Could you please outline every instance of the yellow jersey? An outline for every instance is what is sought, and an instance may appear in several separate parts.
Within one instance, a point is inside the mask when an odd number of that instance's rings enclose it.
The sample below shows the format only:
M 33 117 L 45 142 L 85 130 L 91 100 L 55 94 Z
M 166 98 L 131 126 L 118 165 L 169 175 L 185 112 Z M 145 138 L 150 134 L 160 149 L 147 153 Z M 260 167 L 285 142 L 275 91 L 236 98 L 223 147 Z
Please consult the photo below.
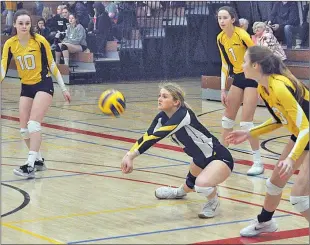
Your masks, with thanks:
M 54 75 L 57 81 L 63 81 L 60 73 L 53 58 L 50 46 L 47 40 L 42 36 L 38 34 L 35 34 L 35 37 L 31 37 L 28 42 L 27 46 L 21 45 L 17 36 L 16 35 L 7 40 L 4 45 L 2 55 L 1 63 L 1 67 L 0 82 L 2 82 L 6 74 L 12 57 L 14 57 L 18 73 L 22 83 L 29 85 L 35 84 L 41 81 L 46 77 L 51 77 L 50 71 Z
M 217 39 L 217 44 L 220 52 L 222 64 L 221 73 L 221 88 L 224 89 L 226 84 L 230 69 L 232 68 L 234 74 L 238 74 L 243 72 L 242 66 L 244 58 L 244 55 L 248 47 L 254 46 L 254 43 L 251 38 L 249 34 L 243 29 L 239 27 L 234 27 L 234 31 L 232 37 L 229 38 L 224 31 L 218 34 Z
M 262 124 L 251 129 L 250 132 L 251 136 L 255 137 L 272 131 L 284 125 L 297 139 L 295 145 L 289 155 L 295 162 L 302 154 L 309 141 L 309 90 L 305 88 L 305 93 L 302 101 L 298 103 L 294 96 L 295 88 L 291 81 L 283 75 L 274 74 L 269 76 L 268 80 L 269 88 L 269 95 L 262 85 L 258 85 L 258 91 L 265 103 L 269 111 L 273 117 Z

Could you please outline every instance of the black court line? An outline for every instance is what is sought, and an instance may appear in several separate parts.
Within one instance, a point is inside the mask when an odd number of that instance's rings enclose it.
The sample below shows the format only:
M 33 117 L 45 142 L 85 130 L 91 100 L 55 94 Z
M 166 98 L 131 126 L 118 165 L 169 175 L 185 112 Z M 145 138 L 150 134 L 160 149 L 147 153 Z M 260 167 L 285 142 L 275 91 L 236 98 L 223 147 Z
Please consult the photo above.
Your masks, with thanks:
M 6 183 L 1 183 L 2 185 L 13 189 L 19 192 L 23 195 L 24 199 L 23 203 L 16 208 L 6 213 L 1 215 L 2 218 L 6 216 L 10 215 L 19 211 L 24 208 L 28 205 L 30 201 L 30 197 L 28 193 L 25 191 L 11 185 L 5 184 Z
M 269 142 L 279 138 L 289 137 L 291 135 L 284 135 L 282 136 L 274 137 L 263 141 L 261 144 L 261 148 L 269 152 L 270 153 L 275 154 L 279 156 L 282 154 L 280 153 L 278 153 L 271 150 L 266 147 L 266 144 Z
M 222 109 L 218 109 L 206 112 L 199 114 L 197 114 L 197 117 L 199 117 L 203 115 L 210 114 L 210 113 L 222 110 L 224 110 L 224 108 L 220 108 Z

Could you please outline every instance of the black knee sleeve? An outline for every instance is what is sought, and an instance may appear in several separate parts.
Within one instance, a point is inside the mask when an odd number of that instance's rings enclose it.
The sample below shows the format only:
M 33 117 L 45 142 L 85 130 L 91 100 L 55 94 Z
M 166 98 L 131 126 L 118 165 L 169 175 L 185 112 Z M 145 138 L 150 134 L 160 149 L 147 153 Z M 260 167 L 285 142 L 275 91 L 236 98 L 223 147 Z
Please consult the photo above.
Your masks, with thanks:
M 196 178 L 195 176 L 194 176 L 189 172 L 186 179 L 186 184 L 190 189 L 194 189 Z
M 61 49 L 60 47 L 61 51 L 68 50 L 68 49 L 67 45 L 63 44 L 61 44 Z

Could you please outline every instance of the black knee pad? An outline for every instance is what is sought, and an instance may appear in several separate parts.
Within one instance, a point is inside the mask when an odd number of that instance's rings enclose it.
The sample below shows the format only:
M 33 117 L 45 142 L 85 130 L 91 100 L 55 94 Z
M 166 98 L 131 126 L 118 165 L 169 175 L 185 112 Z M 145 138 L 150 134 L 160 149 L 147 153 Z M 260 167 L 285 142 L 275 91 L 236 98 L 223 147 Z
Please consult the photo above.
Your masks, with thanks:
M 56 52 L 61 52 L 61 50 L 58 44 L 56 44 L 56 50 L 55 48 Z
M 194 189 L 196 178 L 195 176 L 194 176 L 189 172 L 186 179 L 186 184 L 190 189 Z
M 60 47 L 61 51 L 68 50 L 68 49 L 67 45 L 63 44 L 61 44 L 61 49 Z

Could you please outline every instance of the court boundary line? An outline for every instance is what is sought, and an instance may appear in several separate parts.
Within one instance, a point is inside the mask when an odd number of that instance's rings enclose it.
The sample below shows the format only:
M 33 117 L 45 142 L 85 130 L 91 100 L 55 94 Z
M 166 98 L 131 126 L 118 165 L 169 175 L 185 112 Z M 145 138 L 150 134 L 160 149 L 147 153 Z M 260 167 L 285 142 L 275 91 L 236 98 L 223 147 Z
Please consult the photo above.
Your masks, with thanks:
M 279 231 L 272 233 L 268 233 L 260 234 L 260 236 L 256 237 L 237 237 L 220 239 L 216 240 L 193 243 L 191 244 L 193 245 L 214 244 L 253 244 L 263 242 L 273 241 L 286 239 L 290 238 L 294 238 L 306 236 L 309 236 L 309 228 L 298 228 L 300 229 L 289 230 Z
M 54 124 L 46 123 L 41 123 L 41 127 L 42 126 L 53 129 L 60 130 L 68 132 L 72 132 L 85 135 L 108 139 L 125 142 L 128 143 L 135 143 L 137 139 L 127 138 L 129 137 L 117 136 L 115 135 L 96 132 L 93 131 L 80 129 L 67 127 Z M 161 143 L 157 143 L 152 146 L 152 147 L 169 150 L 177 152 L 184 152 L 182 148 L 177 146 L 169 145 Z M 19 118 L 11 116 L 3 115 L 1 115 L 1 118 L 8 120 L 19 122 Z M 273 170 L 274 169 L 274 165 L 270 164 L 264 163 L 265 168 L 266 168 Z M 244 165 L 251 166 L 248 161 L 247 163 L 243 161 Z M 295 170 L 294 174 L 298 173 Z

